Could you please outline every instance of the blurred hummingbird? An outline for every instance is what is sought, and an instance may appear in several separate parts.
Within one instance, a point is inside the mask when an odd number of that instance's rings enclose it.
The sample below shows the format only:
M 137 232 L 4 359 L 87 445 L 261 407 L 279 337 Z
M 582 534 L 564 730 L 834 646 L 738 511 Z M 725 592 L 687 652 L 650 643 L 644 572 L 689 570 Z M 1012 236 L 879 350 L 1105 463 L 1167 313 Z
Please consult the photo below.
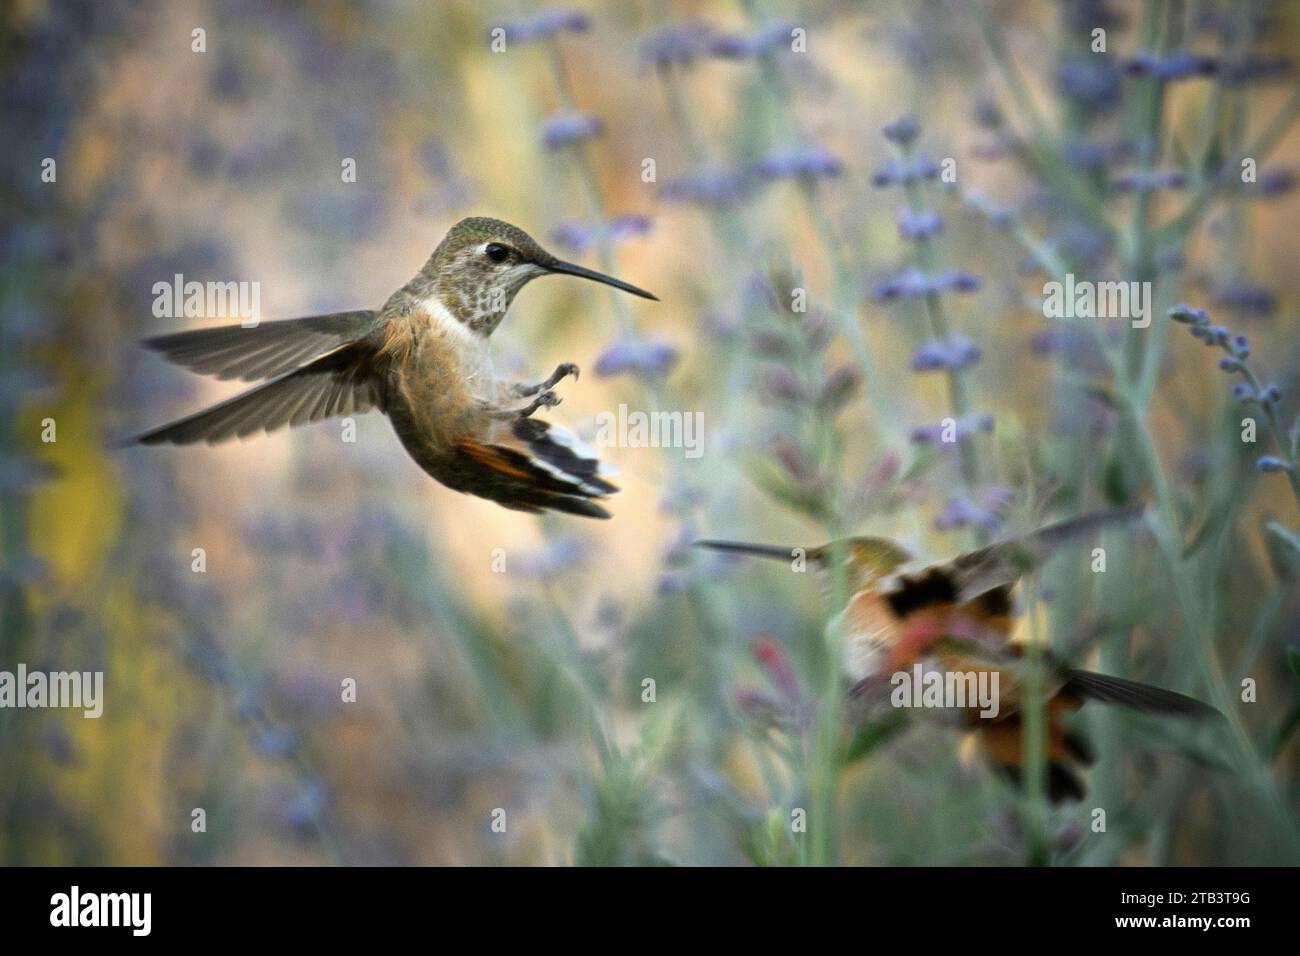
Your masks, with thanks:
M 560 427 L 531 417 L 537 409 L 560 403 L 553 388 L 566 376 L 579 376 L 576 364 L 563 363 L 541 383 L 505 382 L 495 377 L 488 343 L 522 286 L 542 275 L 566 275 L 587 278 L 654 301 L 656 297 L 642 289 L 551 255 L 521 229 L 500 220 L 473 216 L 454 225 L 416 276 L 375 311 L 353 311 L 263 323 L 252 327 L 229 326 L 157 336 L 143 342 L 175 363 L 201 373 L 263 383 L 222 403 L 137 437 L 140 444 L 212 444 L 236 437 L 376 409 L 387 415 L 407 452 L 432 478 L 455 490 L 485 498 L 511 509 L 530 512 L 553 510 L 597 518 L 611 516 L 596 500 L 619 490 L 605 479 L 612 472 L 587 445 Z
M 940 564 L 917 567 L 910 552 L 888 539 L 861 536 L 810 549 L 701 539 L 696 545 L 714 550 L 790 561 L 802 559 L 829 578 L 836 554 L 843 556 L 849 596 L 847 605 L 837 618 L 845 636 L 845 669 L 857 694 L 889 686 L 891 675 L 910 671 L 916 664 L 934 663 L 947 674 L 997 674 L 998 702 L 996 717 L 981 716 L 981 704 L 969 699 L 961 714 L 995 765 L 1012 779 L 1019 779 L 1022 763 L 1022 698 L 1026 667 L 1022 645 L 1012 642 L 1014 586 L 1025 573 L 1040 566 L 1061 544 L 1111 524 L 1132 521 L 1143 513 L 1141 508 L 1097 512 L 1037 530 L 1026 536 L 989 545 Z M 1137 682 L 1072 668 L 1043 650 L 1041 691 L 1046 717 L 1048 796 L 1054 802 L 1081 798 L 1086 792 L 1078 769 L 1093 762 L 1091 748 L 1079 732 L 1067 726 L 1065 719 L 1090 699 L 1148 712 L 1202 718 L 1219 714 L 1214 708 L 1182 694 Z

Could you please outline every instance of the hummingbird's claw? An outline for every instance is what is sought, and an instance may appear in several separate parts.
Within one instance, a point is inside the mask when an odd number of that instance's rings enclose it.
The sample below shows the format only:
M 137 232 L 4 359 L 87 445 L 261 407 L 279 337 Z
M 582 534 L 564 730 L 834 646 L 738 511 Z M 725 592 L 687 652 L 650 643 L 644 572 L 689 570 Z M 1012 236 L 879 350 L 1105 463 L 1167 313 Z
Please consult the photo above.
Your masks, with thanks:
M 562 398 L 550 389 L 546 389 L 537 396 L 530 404 L 519 411 L 519 416 L 525 418 L 531 416 L 539 407 L 553 407 L 561 403 Z
M 551 376 L 542 383 L 542 388 L 549 389 L 557 384 L 566 377 L 571 375 L 576 381 L 579 376 L 579 369 L 577 365 L 569 362 L 558 365 Z

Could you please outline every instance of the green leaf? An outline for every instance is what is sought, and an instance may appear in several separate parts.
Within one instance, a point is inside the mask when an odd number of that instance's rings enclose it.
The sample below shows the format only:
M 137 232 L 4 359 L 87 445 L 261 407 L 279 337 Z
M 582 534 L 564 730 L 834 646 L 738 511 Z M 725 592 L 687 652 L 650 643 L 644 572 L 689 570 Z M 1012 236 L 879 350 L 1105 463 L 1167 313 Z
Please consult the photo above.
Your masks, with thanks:
M 895 711 L 886 717 L 867 724 L 860 728 L 845 750 L 842 759 L 842 765 L 847 766 L 865 757 L 900 731 L 906 724 L 906 716 L 900 711 Z
M 1220 529 L 1232 513 L 1237 499 L 1233 496 L 1229 495 L 1219 498 L 1211 507 L 1203 522 L 1185 546 L 1183 552 L 1183 558 L 1191 556 L 1212 538 Z
M 1287 654 L 1288 663 L 1294 675 L 1300 681 L 1300 651 L 1293 647 L 1287 647 Z
M 1102 489 L 1107 502 L 1113 505 L 1123 505 L 1129 503 L 1131 489 L 1124 460 L 1120 455 L 1112 453 L 1106 461 L 1102 478 Z
M 1286 528 L 1274 519 L 1265 524 L 1265 540 L 1270 559 L 1275 571 L 1282 580 L 1294 579 L 1300 571 L 1300 536 Z

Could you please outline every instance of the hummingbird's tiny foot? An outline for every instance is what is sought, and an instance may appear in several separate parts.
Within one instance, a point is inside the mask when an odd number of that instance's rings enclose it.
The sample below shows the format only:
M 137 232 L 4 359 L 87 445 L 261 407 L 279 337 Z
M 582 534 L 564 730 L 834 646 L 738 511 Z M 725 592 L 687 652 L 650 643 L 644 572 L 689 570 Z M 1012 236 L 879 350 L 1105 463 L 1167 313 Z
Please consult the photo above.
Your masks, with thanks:
M 520 417 L 530 417 L 538 408 L 545 407 L 553 407 L 561 403 L 561 398 L 553 391 L 547 389 L 540 394 L 527 406 L 518 412 Z
M 532 384 L 517 383 L 512 386 L 513 394 L 519 397 L 530 397 L 553 387 L 564 378 L 571 375 L 576 381 L 579 376 L 579 367 L 573 363 L 563 363 L 557 367 L 550 377 L 540 383 Z

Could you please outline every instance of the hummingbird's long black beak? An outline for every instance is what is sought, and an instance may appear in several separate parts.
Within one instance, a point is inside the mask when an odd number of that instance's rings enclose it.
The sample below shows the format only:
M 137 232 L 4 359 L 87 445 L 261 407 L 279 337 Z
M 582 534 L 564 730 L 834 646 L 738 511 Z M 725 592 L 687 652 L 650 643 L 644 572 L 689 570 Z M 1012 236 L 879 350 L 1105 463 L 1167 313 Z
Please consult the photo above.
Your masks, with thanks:
M 575 264 L 559 260 L 555 260 L 544 266 L 551 272 L 584 278 L 605 284 L 620 290 L 654 301 L 659 301 L 656 296 L 646 291 L 627 283 L 609 276 Z

